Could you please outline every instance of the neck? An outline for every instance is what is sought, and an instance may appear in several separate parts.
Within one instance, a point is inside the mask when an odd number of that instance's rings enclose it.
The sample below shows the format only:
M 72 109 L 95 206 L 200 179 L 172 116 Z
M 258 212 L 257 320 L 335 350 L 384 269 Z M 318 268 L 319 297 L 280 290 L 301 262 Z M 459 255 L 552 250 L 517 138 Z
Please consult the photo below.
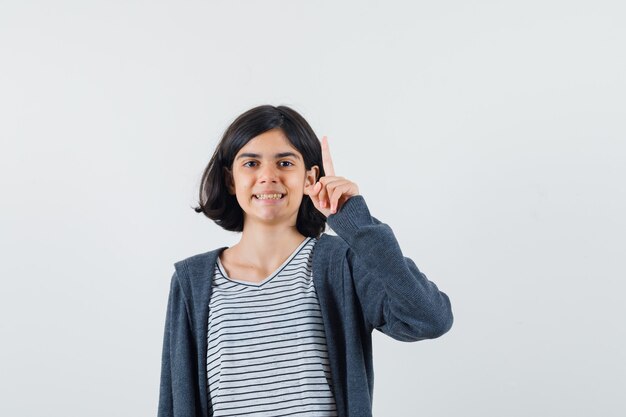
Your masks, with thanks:
M 295 225 L 246 224 L 242 233 L 242 237 L 237 245 L 237 252 L 245 259 L 246 263 L 270 268 L 284 260 L 286 256 L 292 252 L 305 238 L 297 229 Z

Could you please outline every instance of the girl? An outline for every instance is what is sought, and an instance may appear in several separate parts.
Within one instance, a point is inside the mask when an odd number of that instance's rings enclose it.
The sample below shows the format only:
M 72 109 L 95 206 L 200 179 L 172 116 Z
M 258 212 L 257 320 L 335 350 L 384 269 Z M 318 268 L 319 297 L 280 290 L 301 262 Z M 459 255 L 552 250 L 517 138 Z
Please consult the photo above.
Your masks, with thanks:
M 415 341 L 439 337 L 450 329 L 453 319 L 449 298 L 421 273 L 413 261 L 403 255 L 391 228 L 371 215 L 356 183 L 335 174 L 326 136 L 320 142 L 305 119 L 289 107 L 265 105 L 254 108 L 239 116 L 226 130 L 202 177 L 198 211 L 203 213 L 226 230 L 241 232 L 241 240 L 233 247 L 223 247 L 178 261 L 172 278 L 166 316 L 158 413 L 159 417 L 224 416 L 370 416 L 372 411 L 373 375 L 371 332 L 376 329 L 399 341 Z M 326 222 L 338 236 L 324 233 Z

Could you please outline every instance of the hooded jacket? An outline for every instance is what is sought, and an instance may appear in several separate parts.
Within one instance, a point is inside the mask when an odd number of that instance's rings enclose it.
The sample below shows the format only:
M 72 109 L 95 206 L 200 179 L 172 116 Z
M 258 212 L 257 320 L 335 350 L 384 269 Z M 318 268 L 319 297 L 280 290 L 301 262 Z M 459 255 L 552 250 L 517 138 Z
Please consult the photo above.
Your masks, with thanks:
M 372 415 L 373 386 L 374 382 L 371 333 L 376 329 L 397 340 L 407 342 L 438 338 L 452 327 L 453 317 L 449 297 L 424 275 L 410 258 L 404 256 L 390 227 L 372 217 L 362 195 L 349 198 L 336 213 L 328 216 L 327 223 L 338 236 L 322 233 L 312 250 L 312 263 L 313 280 L 323 318 L 337 412 L 340 417 L 366 417 Z M 208 316 L 212 276 L 217 258 L 225 246 L 211 251 L 195 255 L 175 263 L 175 269 L 171 281 L 165 324 L 163 343 L 158 417 L 208 417 L 209 404 L 206 367 Z

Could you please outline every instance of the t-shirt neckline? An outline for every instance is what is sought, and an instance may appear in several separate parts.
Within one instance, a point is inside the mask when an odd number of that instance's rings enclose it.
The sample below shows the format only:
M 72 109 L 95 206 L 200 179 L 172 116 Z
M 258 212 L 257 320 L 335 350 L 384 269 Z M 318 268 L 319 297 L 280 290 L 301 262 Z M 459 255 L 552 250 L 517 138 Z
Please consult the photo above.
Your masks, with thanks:
M 258 287 L 263 285 L 271 280 L 275 276 L 283 270 L 300 251 L 313 237 L 306 237 L 294 250 L 281 265 L 277 268 L 269 275 L 260 282 L 255 282 L 247 281 L 229 277 L 221 261 L 219 256 L 217 256 L 217 264 L 221 274 L 228 280 L 240 284 L 250 286 Z

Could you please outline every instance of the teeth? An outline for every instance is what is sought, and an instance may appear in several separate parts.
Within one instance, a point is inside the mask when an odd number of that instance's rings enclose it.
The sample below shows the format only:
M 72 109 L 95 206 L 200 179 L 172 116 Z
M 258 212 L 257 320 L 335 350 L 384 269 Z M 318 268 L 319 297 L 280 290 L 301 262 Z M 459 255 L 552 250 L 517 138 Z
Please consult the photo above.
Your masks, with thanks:
M 259 194 L 255 195 L 257 199 L 278 199 L 282 198 L 283 194 Z

